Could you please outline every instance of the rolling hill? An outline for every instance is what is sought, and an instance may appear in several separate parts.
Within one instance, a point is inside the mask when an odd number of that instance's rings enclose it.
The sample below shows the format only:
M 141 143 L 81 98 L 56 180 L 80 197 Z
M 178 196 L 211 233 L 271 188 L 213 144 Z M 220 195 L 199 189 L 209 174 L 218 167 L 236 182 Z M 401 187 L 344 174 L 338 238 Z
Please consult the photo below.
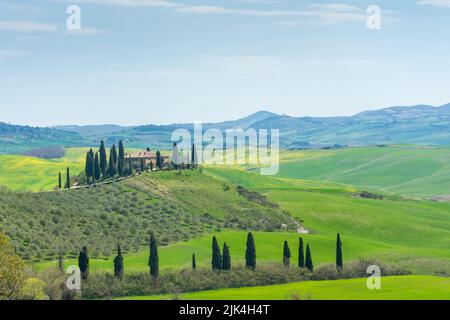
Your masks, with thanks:
M 446 300 L 450 299 L 450 280 L 438 277 L 426 276 L 394 276 L 382 278 L 382 290 L 367 290 L 366 285 L 367 278 L 358 279 L 323 281 L 311 281 L 259 287 L 227 289 L 189 293 L 177 295 L 175 299 L 184 300 L 237 300 L 241 299 L 250 300 L 339 300 L 344 298 L 348 300 Z M 154 296 L 130 297 L 124 298 L 121 300 L 167 300 L 174 299 L 174 295 L 156 295 Z
M 394 144 L 413 144 L 425 146 L 450 146 L 450 103 L 439 107 L 424 105 L 405 107 L 393 107 L 372 111 L 367 111 L 348 117 L 295 117 L 262 111 L 240 119 L 215 123 L 204 123 L 204 129 L 215 128 L 223 131 L 230 128 L 279 129 L 281 137 L 280 145 L 284 148 L 291 149 L 313 149 L 346 146 L 360 146 Z M 100 140 L 105 140 L 108 145 L 116 143 L 122 138 L 131 148 L 170 148 L 170 135 L 175 129 L 182 128 L 193 131 L 193 125 L 188 123 L 181 123 L 168 125 L 158 125 L 150 124 L 130 127 L 111 124 L 107 125 L 71 126 L 57 126 L 53 128 L 35 128 L 0 124 L 0 153 L 20 153 L 29 149 L 53 146 L 63 146 L 68 147 L 92 145 L 98 145 Z
M 389 147 L 377 147 L 349 148 L 334 150 L 317 150 L 288 152 L 282 153 L 280 170 L 277 177 L 294 178 L 335 182 L 353 185 L 362 188 L 400 194 L 433 197 L 437 199 L 448 199 L 450 195 L 450 148 L 438 148 L 407 146 L 391 146 Z

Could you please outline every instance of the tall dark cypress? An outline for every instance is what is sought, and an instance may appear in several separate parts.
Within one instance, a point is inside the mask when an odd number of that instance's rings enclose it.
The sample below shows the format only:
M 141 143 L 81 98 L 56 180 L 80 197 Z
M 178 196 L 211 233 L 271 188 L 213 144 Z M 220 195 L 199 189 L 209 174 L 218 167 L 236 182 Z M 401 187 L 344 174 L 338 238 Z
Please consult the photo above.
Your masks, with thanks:
M 230 254 L 229 247 L 226 243 L 224 243 L 223 248 L 222 266 L 221 270 L 230 270 L 231 268 L 231 258 Z
M 342 243 L 340 238 L 340 234 L 338 232 L 337 236 L 336 247 L 336 267 L 338 271 L 342 271 L 343 267 L 343 263 L 342 248 Z
M 150 237 L 150 249 L 149 260 L 148 265 L 150 270 L 150 274 L 154 277 L 157 277 L 159 274 L 159 259 L 158 255 L 157 244 L 154 234 L 152 233 Z
M 312 272 L 314 268 L 310 249 L 309 244 L 307 244 L 306 249 L 306 260 L 305 265 L 308 270 Z
M 161 154 L 159 150 L 156 153 L 156 166 L 160 171 L 162 168 L 162 163 Z
M 140 163 L 140 168 L 141 172 L 144 172 L 145 167 L 144 160 L 142 157 Z
M 192 168 L 195 168 L 197 163 L 197 155 L 196 151 L 195 144 L 192 144 L 191 157 L 191 164 Z
M 99 160 L 99 154 L 100 153 L 96 152 L 94 158 L 94 170 L 93 174 L 94 180 L 99 180 L 101 176 L 101 170 Z
M 92 149 L 86 153 L 85 170 L 85 174 L 87 179 L 87 183 L 90 184 L 92 181 L 93 183 L 93 167 L 94 167 L 93 163 L 94 159 L 93 158 L 93 154 Z
M 303 240 L 300 236 L 299 239 L 298 256 L 298 267 L 303 268 L 305 267 L 304 247 Z
M 100 157 L 99 161 L 101 172 L 103 178 L 106 178 L 107 174 L 107 156 L 104 142 L 102 139 L 99 151 L 100 155 Z
M 120 278 L 124 277 L 123 276 L 124 271 L 123 262 L 123 258 L 120 245 L 118 242 L 117 247 L 117 255 L 114 259 L 114 273 L 115 277 Z
M 58 269 L 60 272 L 64 272 L 64 263 L 63 252 L 60 250 L 59 249 L 58 256 Z
M 123 142 L 120 139 L 119 143 L 119 147 L 118 160 L 117 164 L 118 170 L 119 175 L 122 176 L 124 175 L 125 167 L 125 151 Z
M 83 247 L 79 254 L 78 261 L 78 265 L 81 272 L 82 279 L 85 280 L 86 280 L 89 274 L 89 260 L 88 253 L 86 245 L 85 247 Z
M 58 177 L 58 185 L 59 189 L 62 189 L 62 177 L 61 172 L 59 172 Z
M 109 166 L 108 173 L 110 177 L 114 177 L 117 173 L 117 169 L 114 155 L 115 151 L 115 147 L 114 146 L 110 149 Z
M 222 266 L 221 259 L 222 261 L 221 257 L 220 248 L 216 237 L 214 236 L 213 235 L 212 244 L 212 261 L 211 259 L 212 269 L 215 270 L 220 270 Z
M 71 182 L 70 171 L 69 167 L 67 167 L 66 172 L 66 188 L 69 189 L 71 188 Z
M 256 268 L 256 251 L 254 239 L 253 234 L 249 232 L 247 237 L 246 248 L 246 252 L 245 256 L 246 262 L 246 267 L 253 270 Z
M 117 149 L 114 143 L 112 147 L 113 151 L 113 157 L 115 164 L 115 165 L 117 169 L 118 157 Z
M 287 241 L 284 241 L 283 254 L 283 265 L 287 267 L 289 267 L 290 266 L 290 262 L 291 254 L 289 246 Z
M 153 166 L 153 162 L 154 161 L 150 160 L 150 171 L 153 171 L 154 167 Z
M 91 148 L 89 152 L 90 162 L 90 172 L 92 180 L 94 180 L 94 157 L 95 157 L 94 153 L 92 149 Z
M 196 258 L 195 254 L 192 254 L 192 269 L 195 270 L 196 270 L 197 265 L 196 264 Z

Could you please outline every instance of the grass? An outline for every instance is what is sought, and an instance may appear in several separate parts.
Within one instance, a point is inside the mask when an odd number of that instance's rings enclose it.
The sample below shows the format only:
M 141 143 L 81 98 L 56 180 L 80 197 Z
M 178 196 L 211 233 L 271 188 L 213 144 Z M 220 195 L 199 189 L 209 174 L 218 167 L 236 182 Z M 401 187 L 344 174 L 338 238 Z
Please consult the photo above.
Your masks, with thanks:
M 153 193 L 177 204 L 190 212 L 201 214 L 208 213 L 221 220 L 232 214 L 245 219 L 248 209 L 242 207 L 240 199 L 223 189 L 224 185 L 240 185 L 263 194 L 302 221 L 304 225 L 312 233 L 302 236 L 311 246 L 314 265 L 334 262 L 336 233 L 341 232 L 345 262 L 362 257 L 372 258 L 410 270 L 417 274 L 450 275 L 450 202 L 439 202 L 422 199 L 406 199 L 394 193 L 429 196 L 448 195 L 450 190 L 450 149 L 437 149 L 396 146 L 398 147 L 283 152 L 280 171 L 277 177 L 269 177 L 234 167 L 211 166 L 205 168 L 203 174 L 195 172 L 178 175 L 174 172 L 165 172 L 155 175 L 147 175 L 127 180 L 121 183 L 144 194 Z M 34 190 L 44 189 L 51 190 L 56 183 L 58 171 L 70 162 L 75 169 L 83 170 L 83 155 L 86 149 L 68 149 L 64 158 L 52 160 L 29 159 L 16 156 L 0 156 L 1 184 L 5 184 L 13 189 Z M 246 230 L 211 230 L 199 237 L 160 248 L 160 264 L 162 269 L 190 268 L 191 254 L 196 253 L 198 266 L 210 266 L 211 236 L 217 235 L 220 243 L 226 242 L 230 247 L 233 263 L 242 263 L 244 258 Z M 336 282 L 335 296 L 320 289 L 327 282 L 298 284 L 300 289 L 311 290 L 312 299 L 331 298 L 341 296 L 347 298 L 415 298 L 440 297 L 441 283 L 448 285 L 446 278 L 430 278 L 421 276 L 416 278 L 404 277 L 392 283 L 391 294 L 388 283 L 396 278 L 386 278 L 386 288 L 377 297 L 377 292 L 362 293 L 352 287 L 358 280 Z M 283 240 L 288 240 L 291 247 L 293 265 L 297 258 L 298 234 L 291 232 L 255 232 L 258 261 L 282 261 Z M 124 258 L 125 272 L 147 271 L 148 248 L 144 247 L 138 252 L 129 251 Z M 357 191 L 365 188 L 388 193 L 384 200 L 363 199 L 357 196 Z M 107 259 L 91 259 L 91 271 L 112 271 L 112 256 Z M 35 264 L 38 269 L 56 265 L 56 261 L 48 261 Z M 286 294 L 280 292 L 275 298 L 284 299 Z M 239 291 L 239 298 L 247 297 L 245 291 Z M 24 165 L 15 167 L 18 159 L 24 161 Z M 76 264 L 76 260 L 67 260 L 65 265 Z M 436 290 L 426 285 L 436 282 Z M 396 289 L 403 296 L 396 296 Z
M 320 150 L 285 152 L 281 154 L 281 164 L 278 177 L 316 180 L 343 183 L 365 188 L 380 190 L 402 194 L 408 194 L 425 196 L 442 195 L 448 195 L 450 191 L 450 148 L 435 148 L 404 146 L 393 146 L 389 147 L 375 147 L 351 148 L 332 150 Z
M 278 285 L 259 287 L 228 289 L 180 294 L 177 298 L 183 300 L 284 300 L 288 299 L 313 300 L 425 300 L 446 300 L 450 299 L 450 278 L 444 278 L 429 276 L 394 276 L 381 278 L 381 290 L 369 290 L 366 284 L 367 278 L 343 280 L 319 281 L 309 281 Z M 121 300 L 151 300 L 174 299 L 173 295 L 156 295 L 152 296 L 128 297 Z
M 0 155 L 0 170 L 2 173 L 0 176 L 0 185 L 7 186 L 10 190 L 33 191 L 52 190 L 58 186 L 58 173 L 61 172 L 63 176 L 63 185 L 65 182 L 65 176 L 66 168 L 70 166 L 71 174 L 74 175 L 84 170 L 84 166 L 81 160 L 76 158 L 76 150 L 70 150 L 68 158 L 55 159 L 49 160 L 41 159 L 27 156 L 13 155 Z
M 219 183 L 215 186 L 208 183 L 207 175 L 211 175 L 224 183 L 239 183 L 244 186 L 265 193 L 268 197 L 281 205 L 281 209 L 287 210 L 293 215 L 304 221 L 304 226 L 312 232 L 302 236 L 311 246 L 314 264 L 333 263 L 335 256 L 335 241 L 337 232 L 341 233 L 344 244 L 344 261 L 350 261 L 361 257 L 374 258 L 382 262 L 392 263 L 417 273 L 440 274 L 450 274 L 450 253 L 447 249 L 450 245 L 450 203 L 441 203 L 422 200 L 406 200 L 395 197 L 379 200 L 362 199 L 355 196 L 353 187 L 323 182 L 315 185 L 312 181 L 263 177 L 253 173 L 235 169 L 207 168 L 205 174 L 195 177 L 196 191 L 205 196 L 193 201 L 192 195 L 183 194 L 183 182 L 170 179 L 163 184 L 169 193 L 178 196 L 182 193 L 181 200 L 184 206 L 195 211 L 216 206 L 227 206 L 226 202 L 228 198 L 222 198 Z M 230 247 L 233 262 L 243 262 L 247 231 L 226 230 L 214 232 L 185 242 L 176 243 L 160 249 L 161 268 L 189 267 L 192 252 L 196 254 L 198 265 L 209 266 L 210 262 L 211 238 L 213 234 L 217 235 L 220 243 L 226 242 Z M 297 258 L 298 233 L 288 232 L 255 232 L 258 261 L 281 261 L 284 240 L 288 240 L 291 247 L 293 264 Z M 147 270 L 148 249 L 146 248 L 138 252 L 126 255 L 124 262 L 127 272 Z M 91 260 L 91 270 L 112 271 L 112 257 L 107 260 Z M 155 179 L 168 179 L 164 174 L 153 177 Z M 56 262 L 46 262 L 47 266 Z M 37 266 L 42 269 L 42 264 Z

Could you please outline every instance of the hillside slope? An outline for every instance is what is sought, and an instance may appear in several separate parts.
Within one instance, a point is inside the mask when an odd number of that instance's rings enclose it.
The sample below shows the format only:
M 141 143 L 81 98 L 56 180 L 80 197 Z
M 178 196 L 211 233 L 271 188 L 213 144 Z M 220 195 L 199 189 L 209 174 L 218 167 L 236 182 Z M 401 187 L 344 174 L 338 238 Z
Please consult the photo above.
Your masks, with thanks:
M 322 150 L 299 152 L 287 152 L 282 154 L 281 165 L 277 177 L 306 179 L 336 182 L 354 185 L 358 187 L 412 195 L 450 197 L 450 148 L 427 148 L 403 146 L 394 146 L 379 148 L 374 147 L 366 148 L 352 148 L 333 150 Z
M 54 259 L 60 250 L 73 257 L 83 245 L 87 245 L 93 257 L 109 256 L 119 241 L 125 251 L 139 250 L 147 244 L 149 233 L 154 232 L 162 244 L 189 239 L 218 228 L 246 229 L 272 231 L 279 229 L 283 223 L 292 229 L 296 227 L 294 220 L 288 213 L 268 204 L 262 204 L 242 196 L 237 192 L 236 187 L 230 184 L 225 189 L 223 182 L 196 171 L 173 171 L 146 173 L 122 182 L 93 187 L 86 189 L 31 193 L 15 192 L 0 188 L 0 227 L 4 233 L 8 235 L 20 254 L 27 259 Z

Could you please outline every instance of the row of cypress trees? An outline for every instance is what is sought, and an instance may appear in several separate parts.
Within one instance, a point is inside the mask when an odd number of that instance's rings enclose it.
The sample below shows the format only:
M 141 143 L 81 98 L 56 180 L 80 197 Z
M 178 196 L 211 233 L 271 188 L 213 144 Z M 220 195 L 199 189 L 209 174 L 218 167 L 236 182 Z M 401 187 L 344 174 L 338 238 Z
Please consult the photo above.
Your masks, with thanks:
M 314 268 L 312 260 L 311 252 L 309 244 L 307 244 L 306 249 L 306 255 L 304 252 L 304 245 L 303 240 L 300 236 L 299 240 L 298 255 L 298 267 L 302 268 L 306 268 L 312 272 Z M 338 271 L 342 271 L 343 267 L 342 244 L 341 238 L 338 232 L 336 242 L 336 267 Z M 289 242 L 285 241 L 283 251 L 283 264 L 289 268 L 290 263 L 290 259 L 291 255 L 288 243 Z
M 229 246 L 225 242 L 223 246 L 222 255 L 219 244 L 216 237 L 212 237 L 212 257 L 211 264 L 214 271 L 231 269 L 231 258 Z M 148 265 L 151 276 L 158 277 L 159 273 L 159 258 L 156 238 L 153 233 L 150 236 Z M 299 237 L 298 258 L 298 267 L 307 269 L 313 273 L 314 268 L 309 244 L 306 245 L 306 250 L 305 252 L 303 239 Z M 245 259 L 247 268 L 255 271 L 256 265 L 256 249 L 253 235 L 250 231 L 247 236 Z M 83 280 L 87 279 L 89 272 L 89 260 L 87 247 L 83 247 L 79 254 L 78 263 Z M 113 261 L 114 267 L 114 275 L 119 278 L 122 278 L 124 273 L 124 266 L 122 253 L 120 244 L 117 244 L 117 254 Z M 342 241 L 338 232 L 336 243 L 336 266 L 338 271 L 341 271 L 343 267 L 342 246 Z M 291 252 L 287 241 L 284 241 L 283 252 L 283 265 L 289 268 L 290 264 Z M 194 271 L 197 267 L 195 253 L 192 256 L 192 268 Z
M 148 264 L 150 273 L 153 277 L 157 277 L 159 274 L 159 258 L 158 253 L 157 242 L 154 234 L 150 234 L 149 250 L 150 248 Z M 89 273 L 89 260 L 88 251 L 85 245 L 80 252 L 78 258 L 78 265 L 80 269 L 81 275 L 83 280 L 87 280 Z M 122 278 L 124 274 L 124 265 L 122 252 L 119 242 L 117 245 L 117 254 L 113 261 L 114 269 L 114 276 L 118 278 Z M 62 261 L 59 261 L 60 269 L 62 269 Z
M 66 183 L 64 184 L 64 188 L 69 189 L 71 188 L 71 183 L 70 170 L 68 166 L 66 169 Z M 60 171 L 59 173 L 58 178 L 58 185 L 59 189 L 62 189 L 63 187 L 62 175 Z
M 128 162 L 128 166 L 126 165 L 124 144 L 122 140 L 119 141 L 119 146 L 118 151 L 114 144 L 111 146 L 109 154 L 109 161 L 107 158 L 107 153 L 103 139 L 100 144 L 99 150 L 95 153 L 92 148 L 86 153 L 85 168 L 85 172 L 88 184 L 90 184 L 101 179 L 111 178 L 117 175 L 124 176 L 127 174 L 132 174 L 132 165 L 131 161 Z M 162 170 L 163 162 L 159 149 L 156 153 L 156 167 Z M 66 171 L 66 183 L 64 184 L 64 188 L 69 188 L 71 187 L 69 167 Z M 59 171 L 58 184 L 59 189 L 63 189 L 62 175 Z M 141 171 L 144 171 L 144 162 L 141 160 Z M 153 164 L 151 161 L 150 166 L 151 170 L 153 170 Z

